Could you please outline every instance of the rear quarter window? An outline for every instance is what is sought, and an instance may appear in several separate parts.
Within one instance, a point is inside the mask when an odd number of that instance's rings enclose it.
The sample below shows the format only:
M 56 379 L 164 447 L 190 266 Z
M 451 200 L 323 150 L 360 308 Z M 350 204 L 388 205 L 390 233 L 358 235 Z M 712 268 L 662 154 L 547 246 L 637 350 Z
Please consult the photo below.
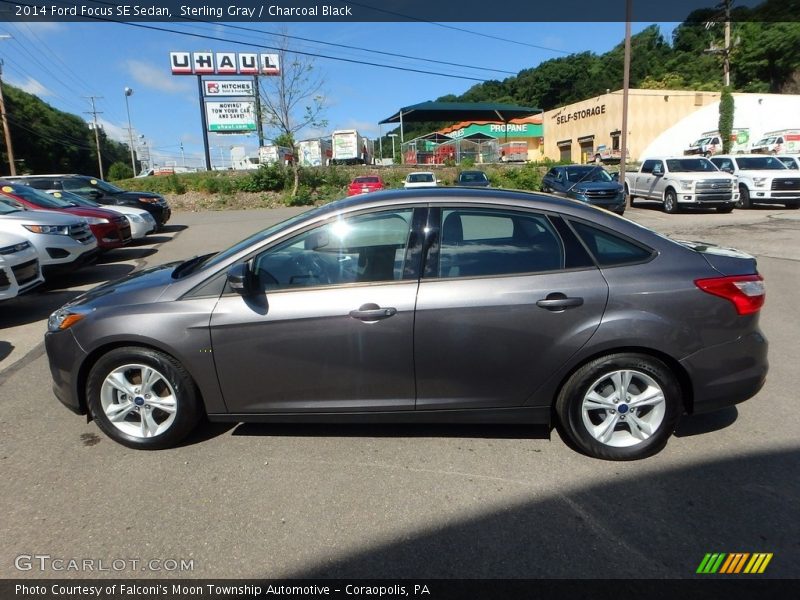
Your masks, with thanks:
M 599 266 L 608 267 L 640 263 L 649 260 L 654 254 L 653 250 L 620 236 L 578 221 L 572 221 L 571 224 L 592 255 Z

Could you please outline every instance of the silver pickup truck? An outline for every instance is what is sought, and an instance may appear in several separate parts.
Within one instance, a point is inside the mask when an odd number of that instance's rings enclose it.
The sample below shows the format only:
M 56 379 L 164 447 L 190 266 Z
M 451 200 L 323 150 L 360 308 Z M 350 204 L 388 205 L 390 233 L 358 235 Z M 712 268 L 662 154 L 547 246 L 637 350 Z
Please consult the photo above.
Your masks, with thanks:
M 625 191 L 632 207 L 636 198 L 659 201 L 667 213 L 677 213 L 684 206 L 707 207 L 715 207 L 718 212 L 727 213 L 732 211 L 738 199 L 737 181 L 735 177 L 720 171 L 709 159 L 698 157 L 665 157 L 661 158 L 648 158 L 643 161 L 638 172 L 625 174 Z

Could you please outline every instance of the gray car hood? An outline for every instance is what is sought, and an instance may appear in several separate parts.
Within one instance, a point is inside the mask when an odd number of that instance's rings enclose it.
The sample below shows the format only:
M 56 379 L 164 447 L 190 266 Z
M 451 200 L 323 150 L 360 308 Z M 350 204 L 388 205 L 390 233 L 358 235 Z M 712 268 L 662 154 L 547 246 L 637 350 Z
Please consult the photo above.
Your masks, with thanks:
M 175 281 L 172 277 L 173 270 L 182 262 L 177 261 L 131 273 L 123 278 L 103 284 L 88 291 L 74 299 L 67 306 L 89 305 L 93 308 L 102 308 L 108 306 L 120 306 L 147 303 L 157 301 L 170 285 Z

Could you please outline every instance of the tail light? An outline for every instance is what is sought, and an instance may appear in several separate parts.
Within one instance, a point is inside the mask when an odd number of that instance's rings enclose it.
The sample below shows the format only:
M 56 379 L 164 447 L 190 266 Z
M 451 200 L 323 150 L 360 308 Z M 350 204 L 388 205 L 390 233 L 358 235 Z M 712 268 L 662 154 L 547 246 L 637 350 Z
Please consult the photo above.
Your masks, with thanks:
M 730 276 L 695 280 L 696 286 L 705 292 L 728 300 L 733 303 L 739 315 L 746 315 L 758 312 L 765 302 L 765 289 L 763 277 L 759 275 L 744 275 L 742 276 Z

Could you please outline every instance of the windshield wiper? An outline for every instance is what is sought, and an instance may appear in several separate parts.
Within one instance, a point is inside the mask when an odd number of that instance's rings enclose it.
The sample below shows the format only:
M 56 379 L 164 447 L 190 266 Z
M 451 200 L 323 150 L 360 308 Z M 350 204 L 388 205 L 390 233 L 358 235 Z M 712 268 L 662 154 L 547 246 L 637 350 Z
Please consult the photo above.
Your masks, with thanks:
M 198 255 L 185 261 L 176 267 L 171 276 L 176 279 L 188 274 L 210 257 L 214 256 L 217 253 L 215 252 L 203 255 Z

